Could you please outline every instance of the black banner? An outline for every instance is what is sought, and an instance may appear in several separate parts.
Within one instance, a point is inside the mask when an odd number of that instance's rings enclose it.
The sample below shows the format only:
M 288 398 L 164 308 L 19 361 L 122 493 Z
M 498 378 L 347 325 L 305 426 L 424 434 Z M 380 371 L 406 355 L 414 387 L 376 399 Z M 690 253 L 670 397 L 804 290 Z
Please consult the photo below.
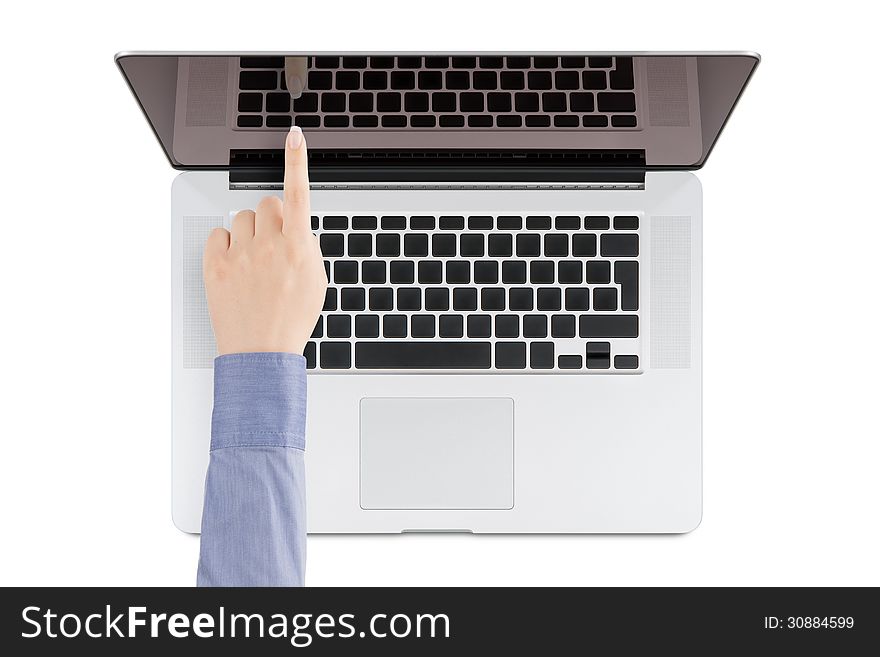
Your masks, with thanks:
M 805 653 L 854 654 L 879 643 L 880 604 L 876 589 L 808 588 L 663 588 L 356 589 L 20 589 L 4 589 L 0 612 L 1 644 L 6 654 L 61 654 L 81 649 L 90 655 L 116 655 L 140 648 L 162 651 L 161 655 L 194 654 L 193 649 L 216 649 L 219 642 L 262 655 L 291 654 L 371 654 L 444 655 L 472 649 L 512 650 L 516 654 L 575 654 L 599 649 L 620 654 L 646 651 L 704 654 L 742 649 L 799 650 Z

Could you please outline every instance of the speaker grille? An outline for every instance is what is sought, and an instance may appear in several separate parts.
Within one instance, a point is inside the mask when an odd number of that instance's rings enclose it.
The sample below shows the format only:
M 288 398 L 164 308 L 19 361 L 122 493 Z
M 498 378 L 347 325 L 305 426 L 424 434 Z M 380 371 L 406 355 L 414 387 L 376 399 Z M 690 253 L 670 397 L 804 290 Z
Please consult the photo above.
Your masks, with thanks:
M 189 66 L 189 75 L 187 85 L 187 99 L 185 123 L 186 127 L 199 127 L 224 126 L 226 121 L 228 71 L 228 57 L 195 57 L 190 59 Z
M 688 368 L 691 364 L 691 218 L 687 216 L 654 216 L 651 221 L 651 240 L 650 363 L 652 368 Z
M 183 216 L 183 297 L 182 301 L 183 335 L 183 368 L 211 368 L 217 352 L 209 315 L 203 281 L 202 264 L 203 251 L 206 239 L 214 228 L 223 226 L 223 216 Z
M 647 89 L 649 121 L 651 126 L 666 127 L 686 127 L 690 126 L 686 59 L 682 57 L 647 57 Z

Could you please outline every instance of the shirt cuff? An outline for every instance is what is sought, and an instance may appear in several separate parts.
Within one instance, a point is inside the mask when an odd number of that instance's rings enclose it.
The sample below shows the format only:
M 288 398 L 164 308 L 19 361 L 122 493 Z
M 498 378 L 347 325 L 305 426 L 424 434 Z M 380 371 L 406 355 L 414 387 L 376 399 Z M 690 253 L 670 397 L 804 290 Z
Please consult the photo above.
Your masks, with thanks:
M 210 450 L 215 450 L 229 447 L 252 446 L 272 446 L 305 449 L 306 394 L 306 361 L 302 355 L 287 353 L 239 353 L 219 356 L 214 360 L 214 400 Z

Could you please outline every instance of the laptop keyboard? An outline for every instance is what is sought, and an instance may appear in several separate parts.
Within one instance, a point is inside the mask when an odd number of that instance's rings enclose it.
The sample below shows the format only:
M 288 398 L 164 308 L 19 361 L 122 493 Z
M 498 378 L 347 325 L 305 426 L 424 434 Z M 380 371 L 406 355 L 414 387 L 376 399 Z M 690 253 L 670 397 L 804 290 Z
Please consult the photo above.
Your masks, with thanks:
M 308 370 L 396 371 L 435 370 L 455 371 L 630 372 L 639 371 L 639 216 L 589 215 L 497 215 L 441 216 L 415 214 L 390 216 L 344 215 L 311 216 L 312 229 L 319 237 L 329 283 L 323 311 L 305 350 Z
M 293 124 L 306 128 L 345 129 L 560 129 L 638 129 L 633 58 L 627 57 L 529 56 L 309 56 L 306 88 L 296 100 L 287 93 L 283 57 L 252 56 L 240 58 L 236 123 L 238 129 L 288 128 Z

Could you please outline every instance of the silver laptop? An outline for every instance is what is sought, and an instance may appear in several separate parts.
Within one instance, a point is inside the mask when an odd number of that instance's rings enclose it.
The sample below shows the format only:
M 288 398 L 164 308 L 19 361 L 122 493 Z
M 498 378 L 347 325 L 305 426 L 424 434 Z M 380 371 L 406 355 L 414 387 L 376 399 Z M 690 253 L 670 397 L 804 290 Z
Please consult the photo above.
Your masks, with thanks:
M 688 532 L 701 521 L 701 185 L 690 171 L 702 166 L 759 60 L 750 53 L 124 53 L 115 59 L 173 167 L 182 170 L 172 187 L 173 428 L 173 520 L 182 531 L 198 533 L 209 444 L 215 347 L 202 284 L 201 255 L 207 234 L 267 194 L 281 194 L 284 137 L 292 124 L 303 127 L 309 144 L 313 231 L 318 234 L 330 283 L 323 312 L 305 352 L 309 374 L 307 444 L 308 526 L 310 532 Z

